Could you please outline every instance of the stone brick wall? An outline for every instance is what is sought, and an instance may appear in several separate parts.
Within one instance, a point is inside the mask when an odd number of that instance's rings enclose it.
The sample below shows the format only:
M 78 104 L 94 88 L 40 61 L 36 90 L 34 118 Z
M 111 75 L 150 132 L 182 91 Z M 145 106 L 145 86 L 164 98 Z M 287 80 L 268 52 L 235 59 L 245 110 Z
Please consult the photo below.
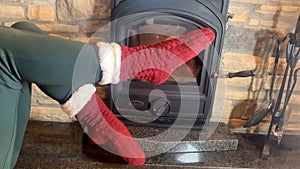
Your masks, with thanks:
M 253 114 L 256 107 L 265 97 L 270 87 L 270 81 L 274 59 L 274 52 L 275 44 L 272 40 L 273 35 L 283 36 L 288 32 L 293 32 L 300 10 L 300 0 L 230 0 L 229 12 L 235 15 L 233 19 L 229 20 L 225 39 L 224 48 L 222 55 L 222 69 L 223 73 L 234 72 L 248 69 L 255 70 L 256 76 L 253 78 L 220 79 L 220 83 L 218 87 L 216 102 L 212 120 L 220 118 L 236 131 L 245 131 L 241 126 L 246 119 Z M 2 0 L 0 3 L 0 23 L 8 26 L 17 21 L 28 20 L 36 24 L 42 29 L 52 35 L 75 40 L 86 42 L 95 30 L 102 27 L 110 21 L 110 7 L 111 0 L 88 0 L 84 1 L 80 0 Z M 34 85 L 33 89 L 32 108 L 31 117 L 34 119 L 60 121 L 72 121 L 60 111 L 59 105 L 41 92 Z M 296 94 L 292 97 L 291 101 L 294 108 L 288 130 L 298 131 L 296 125 L 300 123 L 299 100 L 299 93 L 300 87 L 297 87 Z M 263 123 L 257 127 L 249 129 L 246 132 L 265 132 L 268 123 Z M 282 70 L 276 81 L 276 94 L 282 78 Z M 285 59 L 280 59 L 281 67 L 284 67 Z M 269 118 L 268 116 L 265 121 L 268 122 Z
M 85 1 L 77 0 L 0 0 L 0 7 L 1 8 L 0 15 L 0 23 L 8 26 L 18 21 L 27 20 L 32 22 L 38 25 L 42 29 L 50 34 L 72 39 L 77 40 L 86 41 L 88 36 L 96 30 L 102 26 L 108 23 L 110 19 L 110 7 L 111 0 L 89 0 Z

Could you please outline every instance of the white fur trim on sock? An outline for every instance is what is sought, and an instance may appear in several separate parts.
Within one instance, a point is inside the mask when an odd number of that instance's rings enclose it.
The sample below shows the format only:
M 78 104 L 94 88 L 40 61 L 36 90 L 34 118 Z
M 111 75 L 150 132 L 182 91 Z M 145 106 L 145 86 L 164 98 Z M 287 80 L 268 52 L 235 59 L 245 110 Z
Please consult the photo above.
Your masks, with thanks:
M 120 76 L 121 56 L 121 48 L 118 44 L 114 43 L 110 43 L 98 42 L 97 45 L 99 48 L 99 54 L 98 52 L 99 57 L 100 65 L 103 72 L 101 81 L 98 83 L 101 85 L 111 84 L 115 84 L 119 82 L 120 80 Z
M 82 110 L 82 109 L 87 103 L 91 98 L 94 93 L 95 93 L 96 89 L 93 84 L 88 84 L 81 86 L 77 91 L 73 93 L 71 97 L 66 103 L 61 106 L 62 110 L 66 113 L 71 117 L 74 117 L 78 112 Z

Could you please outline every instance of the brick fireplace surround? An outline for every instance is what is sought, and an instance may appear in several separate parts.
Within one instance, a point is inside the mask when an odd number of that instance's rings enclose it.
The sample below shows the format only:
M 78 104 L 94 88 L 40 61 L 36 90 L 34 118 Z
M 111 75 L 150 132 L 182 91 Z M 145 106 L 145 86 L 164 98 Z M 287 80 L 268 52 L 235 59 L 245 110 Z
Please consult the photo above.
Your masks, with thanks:
M 226 80 L 226 88 L 220 87 L 217 89 L 216 100 L 226 97 L 225 106 L 221 105 L 215 104 L 211 121 L 214 121 L 215 117 L 222 116 L 221 121 L 226 123 L 234 132 L 245 132 L 246 130 L 241 127 L 245 119 L 254 113 L 255 106 L 261 102 L 270 87 L 270 78 L 269 76 L 272 66 L 274 54 L 266 49 L 274 47 L 271 39 L 274 34 L 281 36 L 289 32 L 293 32 L 300 10 L 300 0 L 230 0 L 229 12 L 234 14 L 234 18 L 229 20 L 224 45 L 222 56 L 222 66 L 224 73 L 233 72 L 244 70 L 256 70 L 256 77 L 252 79 L 250 78 L 240 79 L 238 78 Z M 42 29 L 52 35 L 84 42 L 88 41 L 90 36 L 98 29 L 110 21 L 111 0 L 90 0 L 86 1 L 78 0 L 2 0 L 0 3 L 0 23 L 8 26 L 18 21 L 27 20 L 36 24 Z M 31 119 L 36 120 L 67 122 L 71 121 L 60 109 L 59 105 L 41 92 L 34 85 L 33 90 Z M 300 123 L 300 97 L 299 93 L 300 87 L 296 87 L 296 91 L 291 100 L 291 105 L 295 107 L 287 129 L 289 133 L 300 134 L 300 128 L 298 124 Z M 263 123 L 258 126 L 247 130 L 247 132 L 266 133 L 268 123 Z M 277 79 L 275 87 L 278 90 L 280 82 L 280 78 Z M 99 94 L 105 98 L 105 95 L 99 87 Z M 282 58 L 280 66 L 284 66 L 285 61 Z M 268 122 L 269 118 L 268 116 L 265 121 Z

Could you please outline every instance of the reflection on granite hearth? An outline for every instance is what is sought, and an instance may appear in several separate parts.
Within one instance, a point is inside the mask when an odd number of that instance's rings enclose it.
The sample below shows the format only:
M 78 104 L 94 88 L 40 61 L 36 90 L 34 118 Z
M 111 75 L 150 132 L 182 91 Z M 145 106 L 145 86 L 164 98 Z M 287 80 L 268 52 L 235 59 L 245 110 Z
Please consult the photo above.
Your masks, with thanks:
M 195 155 L 195 153 L 203 152 L 236 150 L 238 145 L 238 141 L 237 137 L 230 132 L 227 126 L 223 123 L 209 123 L 211 124 L 203 125 L 203 129 L 197 129 L 171 128 L 160 128 L 136 126 L 128 126 L 129 130 L 145 152 L 147 157 L 158 155 L 164 153 L 174 153 L 179 154 L 180 159 L 184 163 L 190 160 L 183 160 L 186 156 L 194 159 L 190 161 L 196 161 L 198 155 Z M 101 154 L 102 148 L 89 142 L 88 136 L 84 135 L 83 140 L 83 152 L 88 155 L 93 156 L 97 156 Z
M 71 169 L 76 168 L 82 168 L 86 169 L 97 168 L 135 168 L 146 169 L 150 168 L 157 169 L 162 168 L 167 169 L 192 168 L 221 168 L 225 167 L 232 168 L 280 168 L 284 169 L 289 168 L 299 168 L 300 164 L 300 143 L 299 145 L 300 136 L 284 136 L 281 147 L 276 146 L 275 139 L 272 145 L 272 151 L 270 157 L 261 157 L 261 150 L 263 146 L 264 136 L 260 135 L 234 134 L 239 141 L 237 150 L 231 151 L 198 152 L 196 153 L 167 153 L 147 158 L 147 162 L 144 166 L 136 167 L 124 164 L 122 160 L 116 156 L 106 156 L 109 154 L 102 151 L 103 155 L 98 154 L 98 156 L 91 157 L 82 153 L 82 131 L 80 126 L 76 123 L 60 123 L 48 122 L 30 121 L 27 128 L 21 152 L 15 169 L 48 169 L 67 168 Z M 193 150 L 194 146 L 187 146 L 186 148 Z M 112 163 L 113 160 L 117 163 Z

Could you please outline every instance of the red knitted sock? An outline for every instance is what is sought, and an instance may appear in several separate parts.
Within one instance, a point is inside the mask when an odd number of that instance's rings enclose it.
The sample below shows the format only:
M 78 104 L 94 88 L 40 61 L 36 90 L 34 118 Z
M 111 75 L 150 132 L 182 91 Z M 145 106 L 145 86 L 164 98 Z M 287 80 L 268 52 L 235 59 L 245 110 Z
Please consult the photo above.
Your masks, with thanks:
M 92 141 L 97 144 L 108 144 L 116 150 L 118 155 L 122 156 L 124 160 L 130 164 L 135 165 L 141 165 L 145 163 L 145 155 L 142 149 L 132 137 L 124 124 L 119 120 L 115 116 L 100 98 L 97 94 L 93 94 L 92 98 L 90 100 L 84 107 L 76 116 L 79 121 L 85 130 Z
M 209 28 L 197 29 L 199 30 L 192 31 L 181 37 L 174 39 L 166 40 L 152 45 L 129 48 L 125 46 L 121 46 L 122 55 L 121 56 L 121 69 L 120 80 L 135 79 L 144 79 L 154 84 L 160 84 L 166 81 L 174 70 L 181 65 L 190 60 L 196 56 L 210 45 L 215 38 L 214 34 Z

